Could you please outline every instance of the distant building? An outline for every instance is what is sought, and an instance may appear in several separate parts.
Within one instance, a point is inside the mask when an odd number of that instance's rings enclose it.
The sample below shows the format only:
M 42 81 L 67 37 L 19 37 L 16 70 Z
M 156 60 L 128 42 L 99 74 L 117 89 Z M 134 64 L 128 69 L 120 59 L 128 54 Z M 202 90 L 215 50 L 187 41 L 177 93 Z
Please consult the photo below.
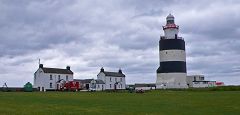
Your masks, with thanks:
M 202 75 L 190 75 L 192 76 L 187 76 L 187 83 L 188 87 L 193 88 L 199 88 L 212 87 L 216 86 L 216 81 L 205 81 L 205 77 Z
M 140 84 L 135 84 L 134 86 L 135 90 L 151 90 L 156 89 L 156 84 L 149 84 L 144 83 Z
M 74 81 L 76 81 L 80 83 L 81 84 L 81 88 L 82 90 L 93 91 L 101 91 L 105 90 L 105 85 L 104 81 L 103 81 L 99 79 L 74 79 Z
M 34 74 L 34 88 L 38 88 L 39 91 L 54 90 L 58 89 L 60 87 L 58 83 L 61 81 L 73 81 L 73 75 L 74 73 L 70 70 L 70 66 L 67 66 L 66 69 L 54 68 L 43 67 L 43 64 L 39 64 L 39 68 L 38 69 Z
M 101 68 L 101 69 L 98 75 L 97 76 L 98 79 L 103 81 L 105 84 L 105 89 L 108 90 L 112 90 L 117 89 L 115 90 L 122 89 L 126 89 L 126 83 L 125 76 L 120 68 L 118 72 L 109 72 L 104 70 L 104 68 Z

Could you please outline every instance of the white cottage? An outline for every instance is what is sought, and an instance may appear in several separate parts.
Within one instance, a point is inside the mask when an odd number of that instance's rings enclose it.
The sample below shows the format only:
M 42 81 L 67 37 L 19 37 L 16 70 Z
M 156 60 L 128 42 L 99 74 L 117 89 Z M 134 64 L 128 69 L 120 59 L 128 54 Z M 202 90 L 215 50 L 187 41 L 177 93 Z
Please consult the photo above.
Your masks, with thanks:
M 118 72 L 111 72 L 105 71 L 102 67 L 100 71 L 100 72 L 97 76 L 98 79 L 103 81 L 105 84 L 105 89 L 108 90 L 115 90 L 122 89 L 126 89 L 126 83 L 125 76 L 120 68 Z
M 79 82 L 81 84 L 81 88 L 82 90 L 93 91 L 101 91 L 105 90 L 105 84 L 102 80 L 98 79 L 74 79 L 74 81 Z
M 39 64 L 39 68 L 38 69 L 34 74 L 34 88 L 38 88 L 40 90 L 38 91 L 54 90 L 58 89 L 60 87 L 59 84 L 60 81 L 73 81 L 73 73 L 70 69 L 70 66 L 67 66 L 66 69 L 55 68 L 51 68 L 43 67 L 43 64 Z

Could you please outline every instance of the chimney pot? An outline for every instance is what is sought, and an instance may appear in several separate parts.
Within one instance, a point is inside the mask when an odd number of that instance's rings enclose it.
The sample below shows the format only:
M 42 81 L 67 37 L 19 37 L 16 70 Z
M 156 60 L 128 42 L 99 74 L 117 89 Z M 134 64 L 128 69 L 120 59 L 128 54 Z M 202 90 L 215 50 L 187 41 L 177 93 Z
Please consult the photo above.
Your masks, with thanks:
M 39 64 L 39 68 L 43 68 L 43 64 Z

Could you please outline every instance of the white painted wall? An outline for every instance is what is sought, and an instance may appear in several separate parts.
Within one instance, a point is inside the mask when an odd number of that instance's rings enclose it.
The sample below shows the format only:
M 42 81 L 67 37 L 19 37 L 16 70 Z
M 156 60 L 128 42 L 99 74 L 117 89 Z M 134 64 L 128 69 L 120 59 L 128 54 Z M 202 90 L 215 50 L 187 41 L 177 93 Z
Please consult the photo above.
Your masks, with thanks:
M 187 79 L 186 78 L 187 82 L 187 83 L 189 87 L 193 87 L 193 81 L 204 81 L 205 77 L 204 79 L 204 75 L 190 75 L 186 77 Z
M 150 90 L 155 89 L 155 87 L 135 87 L 135 90 Z
M 186 73 L 157 73 L 157 77 L 156 86 L 157 89 L 168 88 L 189 88 L 187 87 L 186 78 Z
M 96 84 L 96 91 L 100 91 L 105 90 L 105 84 Z
M 216 82 L 215 81 L 203 82 L 205 81 L 201 82 L 193 82 L 193 87 L 196 88 L 201 88 L 212 87 L 216 86 Z
M 164 30 L 164 34 L 167 39 L 175 39 L 175 35 L 176 33 L 178 36 L 178 31 L 179 33 L 178 29 L 174 28 L 169 28 Z
M 159 58 L 160 56 L 160 62 L 169 61 L 182 61 L 186 62 L 186 54 L 184 50 L 164 50 L 160 51 Z

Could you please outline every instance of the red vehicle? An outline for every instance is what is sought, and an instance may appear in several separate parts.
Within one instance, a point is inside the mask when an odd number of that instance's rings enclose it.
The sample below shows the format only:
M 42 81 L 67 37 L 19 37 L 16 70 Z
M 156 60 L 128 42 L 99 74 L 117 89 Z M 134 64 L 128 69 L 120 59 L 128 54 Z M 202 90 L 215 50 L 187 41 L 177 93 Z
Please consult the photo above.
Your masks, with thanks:
M 60 84 L 60 90 L 63 91 L 79 91 L 80 87 L 80 83 L 75 81 L 67 81 L 69 82 L 64 82 Z

